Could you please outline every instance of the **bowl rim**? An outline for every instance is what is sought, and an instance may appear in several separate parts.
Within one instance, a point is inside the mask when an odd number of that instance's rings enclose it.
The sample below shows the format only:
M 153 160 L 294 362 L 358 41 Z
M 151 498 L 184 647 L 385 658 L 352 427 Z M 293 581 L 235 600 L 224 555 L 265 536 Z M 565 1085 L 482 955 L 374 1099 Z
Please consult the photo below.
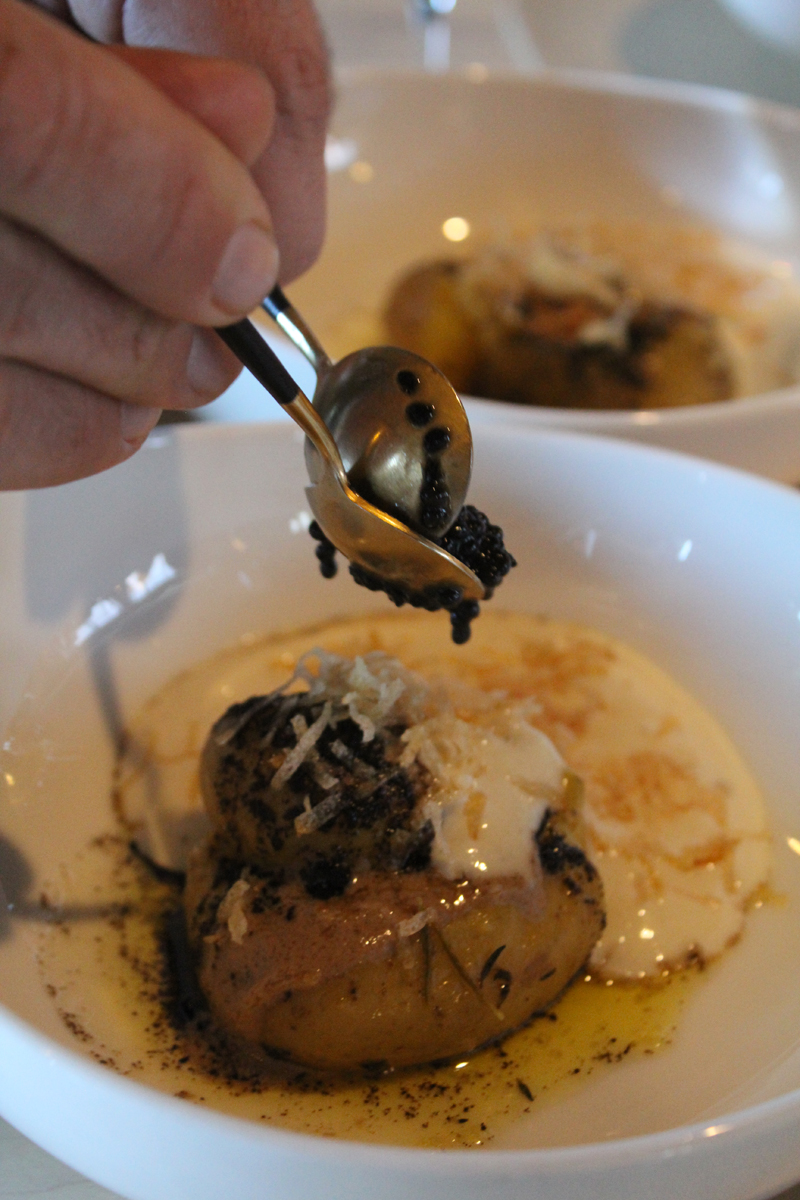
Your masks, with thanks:
M 441 73 L 430 72 L 420 68 L 355 66 L 334 69 L 340 89 L 385 81 L 397 83 L 411 80 L 437 87 L 484 87 L 499 84 L 504 86 L 547 88 L 572 92 L 602 93 L 636 99 L 647 99 L 689 107 L 710 109 L 751 118 L 756 115 L 781 127 L 800 131 L 800 107 L 720 86 L 596 69 L 552 66 L 525 72 L 511 68 L 499 69 L 480 66 L 480 73 L 475 71 L 475 64 Z
M 608 1169 L 671 1157 L 708 1142 L 729 1144 L 759 1133 L 762 1128 L 783 1128 L 797 1124 L 800 1117 L 800 1088 L 714 1117 L 651 1133 L 572 1145 L 515 1150 L 498 1148 L 441 1150 L 328 1138 L 275 1127 L 182 1101 L 145 1083 L 119 1075 L 84 1056 L 78 1050 L 53 1039 L 0 1002 L 0 1047 L 14 1044 L 29 1063 L 39 1059 L 51 1080 L 56 1072 L 91 1082 L 101 1097 L 128 1096 L 135 1106 L 146 1103 L 180 1116 L 195 1131 L 218 1129 L 225 1137 L 278 1151 L 297 1152 L 320 1161 L 368 1168 L 378 1166 L 400 1171 L 419 1167 L 438 1177 L 495 1176 L 500 1172 L 517 1178 L 537 1170 L 543 1174 L 591 1168 Z M 670 449 L 613 438 L 598 438 L 584 432 L 528 428 L 525 437 L 564 446 L 571 443 L 604 456 L 659 460 L 683 473 L 702 471 L 704 487 L 716 477 L 722 486 L 733 483 L 752 491 L 769 493 L 778 503 L 800 512 L 800 493 L 788 487 L 738 469 Z M 154 431 L 151 446 L 156 449 L 165 434 L 182 441 L 211 440 L 250 441 L 254 436 L 283 441 L 295 438 L 294 426 L 281 420 L 243 423 L 182 425 Z M 483 427 L 482 436 L 519 438 L 520 430 L 512 421 L 498 421 Z M 13 1095 L 13 1086 L 2 1090 Z M 13 1113 L 6 1117 L 14 1125 Z
M 527 73 L 512 69 L 486 69 L 477 75 L 472 65 L 441 74 L 406 68 L 354 67 L 337 69 L 336 80 L 343 90 L 383 82 L 424 81 L 430 86 L 458 88 L 494 86 L 532 88 L 569 93 L 593 93 L 633 100 L 649 100 L 663 104 L 718 112 L 758 122 L 800 135 L 800 108 L 723 87 L 584 68 L 544 67 Z M 765 409 L 775 414 L 795 411 L 800 405 L 800 382 L 764 392 L 717 401 L 660 409 L 610 409 L 594 410 L 527 405 L 463 393 L 462 398 L 480 406 L 504 405 L 512 412 L 525 412 L 526 419 L 538 424 L 603 431 L 618 428 L 675 429 L 712 426 L 719 420 L 747 420 Z
M 713 1141 L 717 1146 L 733 1143 L 770 1127 L 797 1125 L 800 1114 L 800 1089 L 705 1121 L 695 1122 L 648 1134 L 561 1146 L 526 1149 L 458 1148 L 443 1150 L 325 1137 L 269 1126 L 183 1100 L 112 1071 L 53 1040 L 0 1004 L 0 1047 L 8 1038 L 24 1048 L 25 1060 L 45 1059 L 50 1084 L 59 1073 L 92 1085 L 98 1100 L 107 1097 L 110 1102 L 127 1097 L 137 1108 L 143 1104 L 168 1114 L 175 1114 L 194 1131 L 219 1130 L 224 1136 L 269 1150 L 295 1152 L 322 1162 L 368 1168 L 378 1166 L 399 1171 L 420 1168 L 441 1178 L 479 1175 L 491 1178 L 500 1173 L 521 1177 L 538 1170 L 543 1175 L 590 1168 L 606 1170 L 667 1158 Z M 13 1112 L 3 1116 L 14 1126 Z
M 593 433 L 613 433 L 618 430 L 676 430 L 686 428 L 701 429 L 712 428 L 721 421 L 733 425 L 741 422 L 749 426 L 752 419 L 766 412 L 775 415 L 795 412 L 800 406 L 800 383 L 758 394 L 672 408 L 631 410 L 619 409 L 590 410 L 570 407 L 560 408 L 524 404 L 461 393 L 462 400 L 470 406 L 470 414 L 485 422 L 495 410 L 501 419 L 518 420 L 525 413 L 524 420 L 546 429 Z

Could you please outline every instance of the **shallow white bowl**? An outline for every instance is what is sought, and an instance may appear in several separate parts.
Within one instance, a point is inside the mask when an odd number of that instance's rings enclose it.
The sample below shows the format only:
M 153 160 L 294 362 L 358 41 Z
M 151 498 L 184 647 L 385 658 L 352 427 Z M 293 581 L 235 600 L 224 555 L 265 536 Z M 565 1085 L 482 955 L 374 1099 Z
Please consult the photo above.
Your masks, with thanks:
M 795 0 L 720 0 L 726 9 L 751 31 L 773 45 L 795 54 L 800 54 L 800 7 Z
M 457 214 L 475 229 L 500 236 L 535 219 L 546 226 L 594 216 L 612 221 L 675 222 L 714 228 L 776 258 L 800 265 L 800 112 L 736 94 L 695 86 L 578 72 L 548 72 L 533 78 L 497 77 L 475 67 L 465 75 L 432 76 L 383 73 L 348 75 L 340 83 L 330 157 L 330 225 L 321 262 L 290 290 L 299 307 L 320 332 L 361 308 L 379 312 L 392 281 L 411 263 L 459 251 L 441 235 L 444 220 Z M 525 408 L 496 402 L 474 405 L 470 413 L 476 420 L 495 419 L 623 437 L 695 453 L 783 480 L 800 481 L 800 387 L 753 398 L 659 412 L 586 412 Z
M 106 475 L 50 491 L 0 497 L 0 875 L 12 910 L 0 913 L 0 1115 L 84 1174 L 134 1200 L 309 1200 L 485 1199 L 652 1200 L 759 1200 L 800 1178 L 800 860 L 786 842 L 800 832 L 800 496 L 785 488 L 703 462 L 618 442 L 496 426 L 478 430 L 473 499 L 503 525 L 520 564 L 492 604 L 589 622 L 648 653 L 695 693 L 727 727 L 764 788 L 775 838 L 775 887 L 788 901 L 752 913 L 746 935 L 694 991 L 671 1046 L 659 1055 L 617 1065 L 514 1127 L 497 1150 L 433 1152 L 335 1142 L 283 1132 L 208 1111 L 130 1081 L 96 1064 L 65 1029 L 35 964 L 42 917 L 36 897 L 65 861 L 111 825 L 109 802 L 114 729 L 168 678 L 242 637 L 387 605 L 343 577 L 323 583 L 298 515 L 304 510 L 302 449 L 293 426 L 221 426 L 157 431 L 137 457 Z M 26 785 L 26 744 L 41 765 Z

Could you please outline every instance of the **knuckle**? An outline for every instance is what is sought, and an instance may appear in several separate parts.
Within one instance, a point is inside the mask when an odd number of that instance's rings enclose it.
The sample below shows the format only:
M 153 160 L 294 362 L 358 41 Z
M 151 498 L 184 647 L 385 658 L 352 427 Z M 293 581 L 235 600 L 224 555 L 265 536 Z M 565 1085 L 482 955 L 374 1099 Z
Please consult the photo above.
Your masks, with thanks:
M 82 89 L 66 61 L 51 63 L 48 72 L 41 71 L 29 47 L 15 37 L 13 27 L 0 44 L 0 152 L 3 161 L 2 190 L 12 203 L 47 191 L 63 155 L 80 138 L 83 119 Z
M 208 291 L 237 200 L 241 206 L 247 174 L 232 180 L 225 174 L 222 150 L 208 134 L 188 122 L 129 71 L 123 71 L 96 48 L 67 45 L 45 26 L 39 57 L 29 29 L 8 29 L 0 18 L 0 206 L 9 218 L 45 232 L 48 240 L 113 283 L 148 303 L 166 296 L 165 317 L 189 317 L 206 312 Z
M 165 339 L 174 327 L 146 309 L 132 308 L 128 321 L 129 328 L 127 333 L 128 351 L 128 358 L 137 378 L 150 372 L 155 367 L 163 366 L 164 348 Z M 113 345 L 109 345 L 109 350 L 113 351 Z M 116 340 L 112 334 L 112 342 Z
M 168 321 L 142 307 L 131 305 L 126 310 L 121 328 L 105 330 L 108 361 L 124 363 L 124 377 L 113 391 L 122 399 L 164 408 L 186 390 L 184 366 L 190 340 L 188 327 L 177 322 Z
M 299 65 L 297 79 L 289 95 L 279 100 L 278 107 L 278 116 L 282 122 L 284 134 L 295 140 L 316 141 L 324 137 L 328 127 L 331 108 L 331 96 L 328 83 L 309 78 L 304 65 Z M 301 53 L 298 58 L 304 57 Z
M 329 121 L 333 100 L 333 94 L 327 50 L 321 36 L 309 36 L 291 40 L 284 46 L 275 81 L 277 114 L 288 136 L 306 138 L 324 135 Z
M 7 268 L 9 264 L 0 262 L 0 272 L 3 278 L 3 285 L 0 289 L 0 352 L 12 355 L 23 352 L 40 338 L 43 332 L 41 306 L 38 302 L 39 286 L 34 274 Z
M 63 257 L 40 238 L 0 218 L 0 354 L 20 362 L 28 362 L 117 395 L 147 402 L 180 391 L 181 365 L 188 351 L 189 333 L 176 322 L 169 321 L 113 290 L 90 272 Z
M 228 228 L 230 216 L 215 205 L 215 199 L 210 192 L 208 176 L 203 169 L 205 164 L 194 155 L 177 153 L 165 164 L 159 181 L 155 204 L 157 218 L 151 227 L 146 245 L 139 247 L 141 258 L 136 267 L 137 275 L 143 277 L 159 277 L 169 284 L 171 275 L 179 280 L 183 303 L 181 313 L 164 311 L 163 316 L 189 317 L 194 306 L 201 304 L 210 288 L 219 258 L 232 228 Z

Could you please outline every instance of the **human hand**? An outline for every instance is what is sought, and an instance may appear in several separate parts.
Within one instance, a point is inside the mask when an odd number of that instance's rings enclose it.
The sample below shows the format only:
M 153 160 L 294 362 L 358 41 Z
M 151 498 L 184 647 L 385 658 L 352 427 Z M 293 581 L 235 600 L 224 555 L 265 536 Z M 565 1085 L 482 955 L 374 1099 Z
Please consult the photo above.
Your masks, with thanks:
M 246 312 L 273 286 L 277 269 L 274 222 L 249 168 L 265 172 L 279 117 L 275 91 L 260 72 L 230 63 L 129 48 L 102 51 L 13 0 L 0 0 L 0 293 L 0 488 L 48 486 L 104 469 L 134 453 L 164 407 L 189 407 L 214 397 L 236 376 L 238 365 L 208 326 L 230 322 Z M 319 233 L 292 242 L 291 221 L 284 221 L 290 273 L 316 251 Z
M 324 146 L 331 101 L 328 56 L 312 0 L 35 0 L 36 4 L 77 25 L 98 42 L 141 47 L 157 47 L 251 64 L 266 76 L 274 95 L 275 119 L 267 145 L 251 166 L 252 173 L 269 206 L 281 257 L 280 280 L 285 285 L 311 266 L 320 251 L 324 232 L 325 198 Z

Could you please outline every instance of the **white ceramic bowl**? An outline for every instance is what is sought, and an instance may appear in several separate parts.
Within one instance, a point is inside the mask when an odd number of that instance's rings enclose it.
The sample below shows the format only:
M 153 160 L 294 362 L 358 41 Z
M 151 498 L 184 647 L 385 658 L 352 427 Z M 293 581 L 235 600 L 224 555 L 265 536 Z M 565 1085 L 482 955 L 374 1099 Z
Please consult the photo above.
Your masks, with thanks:
M 380 73 L 348 76 L 341 81 L 330 150 L 330 222 L 327 242 L 320 263 L 291 289 L 292 297 L 318 331 L 334 327 L 360 307 L 379 312 L 391 282 L 411 263 L 454 252 L 441 233 L 444 220 L 458 214 L 475 229 L 500 235 L 536 218 L 546 226 L 594 216 L 612 221 L 678 222 L 711 227 L 778 259 L 800 264 L 800 112 L 731 93 L 687 85 L 574 72 L 554 72 L 531 78 L 489 76 L 475 67 L 465 75 L 425 76 Z M 526 408 L 489 402 L 471 406 L 471 418 L 513 420 L 521 425 L 573 429 L 633 439 L 698 454 L 784 480 L 800 481 L 800 387 L 758 397 L 659 412 L 585 412 Z
M 138 456 L 114 471 L 54 490 L 0 496 L 0 877 L 13 909 L 0 913 L 0 1114 L 67 1163 L 132 1200 L 309 1200 L 486 1200 L 620 1200 L 675 1200 L 752 1200 L 774 1194 L 800 1176 L 800 864 L 786 839 L 800 834 L 800 496 L 788 489 L 700 461 L 608 440 L 497 426 L 478 430 L 473 499 L 502 524 L 520 564 L 492 604 L 588 622 L 651 655 L 699 697 L 730 731 L 766 792 L 774 836 L 776 890 L 788 900 L 751 914 L 746 936 L 695 990 L 668 1051 L 606 1070 L 510 1131 L 501 1150 L 438 1153 L 315 1139 L 216 1114 L 123 1078 L 92 1061 L 91 1049 L 68 1034 L 35 964 L 41 929 L 40 890 L 94 835 L 112 827 L 109 797 L 116 727 L 168 678 L 246 635 L 384 607 L 387 601 L 355 587 L 347 576 L 323 583 L 298 515 L 304 508 L 302 447 L 289 425 L 182 428 L 155 432 Z
M 796 0 L 719 0 L 722 5 L 749 30 L 775 46 L 795 54 L 800 54 L 800 6 Z

